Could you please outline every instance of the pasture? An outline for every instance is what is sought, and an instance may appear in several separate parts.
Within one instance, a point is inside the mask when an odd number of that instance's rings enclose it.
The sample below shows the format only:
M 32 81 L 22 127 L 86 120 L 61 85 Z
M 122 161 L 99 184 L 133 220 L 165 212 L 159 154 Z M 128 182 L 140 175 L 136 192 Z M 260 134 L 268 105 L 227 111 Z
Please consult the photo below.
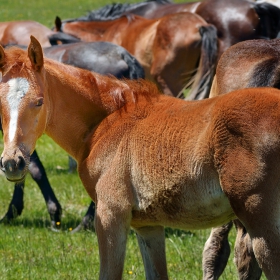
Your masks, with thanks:
M 68 173 L 68 155 L 55 144 L 48 137 L 44 136 L 39 141 L 37 147 L 40 158 L 44 165 L 51 184 L 63 208 L 62 225 L 62 232 L 54 232 L 49 229 L 50 222 L 43 198 L 38 188 L 29 175 L 26 181 L 25 194 L 25 207 L 22 215 L 10 225 L 0 224 L 0 263 L 1 279 L 97 279 L 99 265 L 97 241 L 94 233 L 87 231 L 72 235 L 71 231 L 80 221 L 86 210 L 90 200 L 83 187 L 77 175 Z M 201 257 L 204 244 L 209 235 L 210 230 L 189 232 L 167 229 L 166 234 L 167 258 L 170 279 L 202 279 Z M 79 1 L 19 1 L 13 0 L 8 3 L 1 0 L 1 21 L 31 19 L 39 22 L 49 27 L 53 27 L 53 20 L 57 14 L 64 19 L 82 15 L 90 10 L 110 3 L 100 1 L 96 2 L 87 0 Z M 135 235 L 132 231 L 128 240 L 124 279 L 144 279 L 144 270 Z M 4 215 L 9 203 L 13 189 L 13 184 L 8 182 L 2 175 L 0 181 L 1 186 L 0 191 L 1 202 L 0 207 L 0 216 Z M 237 279 L 236 271 L 232 261 L 233 255 L 221 279 Z M 235 231 L 233 230 L 230 237 L 231 244 L 233 249 Z M 4 149 L 1 143 L 0 150 Z

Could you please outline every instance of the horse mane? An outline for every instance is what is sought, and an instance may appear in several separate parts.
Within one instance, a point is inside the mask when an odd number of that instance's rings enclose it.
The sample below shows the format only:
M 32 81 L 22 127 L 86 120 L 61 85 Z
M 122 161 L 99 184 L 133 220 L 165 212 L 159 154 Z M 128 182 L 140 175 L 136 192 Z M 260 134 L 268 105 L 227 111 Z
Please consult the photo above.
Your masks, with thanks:
M 280 14 L 280 9 L 274 5 L 264 2 L 262 3 L 253 3 L 253 6 L 260 19 L 260 23 L 261 33 L 264 39 L 275 38 L 276 38 L 279 32 L 280 28 L 280 20 L 279 22 Z
M 137 3 L 117 3 L 109 4 L 99 9 L 90 11 L 86 16 L 84 16 L 74 19 L 65 20 L 62 22 L 81 21 L 104 21 L 117 19 L 125 14 L 130 12 L 130 10 L 140 7 L 147 4 L 148 3 L 155 2 L 155 3 L 164 5 L 165 4 L 169 4 L 173 2 L 170 0 L 146 0 L 148 1 Z

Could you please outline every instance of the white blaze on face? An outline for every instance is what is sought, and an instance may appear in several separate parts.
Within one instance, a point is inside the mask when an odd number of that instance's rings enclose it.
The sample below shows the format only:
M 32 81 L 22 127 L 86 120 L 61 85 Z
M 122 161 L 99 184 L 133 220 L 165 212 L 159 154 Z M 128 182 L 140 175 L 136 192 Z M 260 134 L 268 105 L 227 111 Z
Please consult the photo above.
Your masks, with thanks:
M 8 102 L 10 109 L 10 120 L 8 132 L 9 140 L 11 141 L 14 139 L 17 127 L 18 117 L 18 110 L 21 100 L 25 95 L 27 92 L 29 88 L 29 84 L 27 79 L 23 78 L 13 78 L 8 81 L 9 87 L 9 91 L 7 97 Z

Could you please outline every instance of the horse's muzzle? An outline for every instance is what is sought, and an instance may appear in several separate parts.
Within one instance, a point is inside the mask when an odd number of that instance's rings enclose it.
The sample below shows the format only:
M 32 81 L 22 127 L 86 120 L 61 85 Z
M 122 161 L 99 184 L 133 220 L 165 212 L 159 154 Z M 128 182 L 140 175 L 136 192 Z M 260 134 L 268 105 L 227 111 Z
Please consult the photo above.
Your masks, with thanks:
M 26 167 L 26 162 L 23 156 L 16 156 L 18 157 L 4 159 L 6 158 L 2 157 L 1 156 L 0 162 L 0 166 L 1 170 L 5 173 L 6 178 L 10 181 L 15 182 L 22 181 L 25 177 L 27 168 Z

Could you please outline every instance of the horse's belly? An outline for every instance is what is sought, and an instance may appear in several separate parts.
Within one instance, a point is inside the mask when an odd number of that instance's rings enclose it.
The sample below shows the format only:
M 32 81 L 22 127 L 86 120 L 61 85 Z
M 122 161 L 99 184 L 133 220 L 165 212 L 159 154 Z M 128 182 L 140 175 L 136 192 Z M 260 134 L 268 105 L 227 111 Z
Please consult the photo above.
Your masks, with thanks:
M 147 205 L 147 201 L 139 201 L 140 210 L 134 210 L 133 213 L 132 226 L 138 227 L 145 226 L 161 225 L 164 226 L 185 229 L 200 229 L 218 226 L 227 222 L 235 217 L 233 211 L 227 198 L 223 192 L 217 180 L 203 180 L 194 184 L 190 183 L 183 187 L 180 191 L 173 190 L 166 191 L 162 191 L 161 195 L 157 197 L 153 197 L 153 201 Z

